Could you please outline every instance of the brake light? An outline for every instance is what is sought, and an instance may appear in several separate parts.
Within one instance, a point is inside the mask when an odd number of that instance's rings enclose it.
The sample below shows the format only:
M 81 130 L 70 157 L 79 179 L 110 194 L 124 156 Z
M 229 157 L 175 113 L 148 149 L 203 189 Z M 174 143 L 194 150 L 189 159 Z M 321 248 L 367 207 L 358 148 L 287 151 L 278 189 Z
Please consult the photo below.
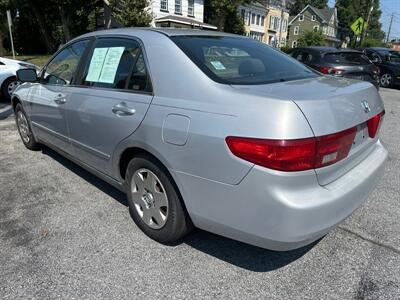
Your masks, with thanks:
M 341 75 L 343 72 L 343 70 L 337 69 L 332 67 L 328 67 L 322 66 L 320 67 L 319 68 L 320 72 L 324 74 L 337 75 Z
M 370 138 L 375 138 L 377 134 L 382 123 L 383 117 L 385 113 L 385 111 L 382 111 L 382 112 L 376 115 L 367 121 L 368 130 Z
M 356 127 L 338 133 L 317 137 L 303 139 L 285 140 L 279 140 L 261 139 L 238 137 L 227 137 L 226 142 L 231 152 L 236 156 L 252 163 L 272 169 L 289 172 L 306 170 L 324 167 L 335 163 L 347 157 L 352 145 L 356 132 Z

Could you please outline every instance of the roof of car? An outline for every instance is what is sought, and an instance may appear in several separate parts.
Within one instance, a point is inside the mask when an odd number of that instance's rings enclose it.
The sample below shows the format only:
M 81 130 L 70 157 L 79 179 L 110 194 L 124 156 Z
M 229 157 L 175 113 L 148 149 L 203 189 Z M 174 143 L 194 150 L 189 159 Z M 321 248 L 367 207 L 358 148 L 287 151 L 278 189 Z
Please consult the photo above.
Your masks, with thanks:
M 367 47 L 369 48 L 364 48 L 367 49 L 378 50 L 382 50 L 386 51 L 393 50 L 393 49 L 382 47 Z
M 228 36 L 243 37 L 245 36 L 236 35 L 228 33 L 210 30 L 192 29 L 165 28 L 157 27 L 130 27 L 128 28 L 119 28 L 115 29 L 101 30 L 89 33 L 84 35 L 85 37 L 102 35 L 105 34 L 128 35 L 134 35 L 140 32 L 148 31 L 157 32 L 164 35 L 169 36 L 185 36 L 189 35 L 194 36 Z

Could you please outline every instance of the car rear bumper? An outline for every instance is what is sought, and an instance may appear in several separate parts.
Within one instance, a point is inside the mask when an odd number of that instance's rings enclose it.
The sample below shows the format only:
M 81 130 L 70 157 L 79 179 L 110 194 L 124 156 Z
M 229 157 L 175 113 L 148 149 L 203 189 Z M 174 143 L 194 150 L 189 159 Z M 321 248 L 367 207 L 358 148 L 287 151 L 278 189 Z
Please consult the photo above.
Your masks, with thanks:
M 189 213 L 195 225 L 200 228 L 225 236 L 264 248 L 283 251 L 301 247 L 321 237 L 351 214 L 367 197 L 378 181 L 383 172 L 388 153 L 378 140 L 368 157 L 347 173 L 335 181 L 325 186 L 319 185 L 314 171 L 287 173 L 275 171 L 256 166 L 252 168 L 248 175 L 237 185 L 229 185 L 181 173 L 174 174 L 178 182 Z

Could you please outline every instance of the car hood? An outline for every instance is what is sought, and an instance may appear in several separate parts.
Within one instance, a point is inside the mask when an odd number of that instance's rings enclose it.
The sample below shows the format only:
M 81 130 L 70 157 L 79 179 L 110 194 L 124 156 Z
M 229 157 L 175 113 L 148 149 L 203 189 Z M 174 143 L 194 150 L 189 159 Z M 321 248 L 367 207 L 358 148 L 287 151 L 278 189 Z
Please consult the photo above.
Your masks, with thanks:
M 247 93 L 261 95 L 270 98 L 294 101 L 306 118 L 316 136 L 320 136 L 337 132 L 353 127 L 366 121 L 384 109 L 383 103 L 375 87 L 371 84 L 367 82 L 353 80 L 345 78 L 336 78 L 329 76 L 322 76 L 315 78 L 291 81 L 272 84 L 244 86 L 232 86 L 237 89 L 245 89 Z M 365 112 L 362 103 L 364 100 L 368 101 L 370 112 Z

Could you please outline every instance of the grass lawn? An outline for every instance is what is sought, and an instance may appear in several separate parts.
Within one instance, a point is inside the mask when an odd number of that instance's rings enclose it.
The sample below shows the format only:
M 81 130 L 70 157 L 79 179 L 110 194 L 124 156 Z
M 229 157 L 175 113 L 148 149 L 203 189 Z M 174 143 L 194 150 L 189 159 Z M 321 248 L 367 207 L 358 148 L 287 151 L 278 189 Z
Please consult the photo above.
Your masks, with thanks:
M 20 56 L 16 56 L 16 60 L 25 61 L 36 65 L 39 67 L 43 67 L 45 63 L 47 63 L 51 56 L 52 55 L 34 55 L 26 56 L 22 55 Z M 14 57 L 6 56 L 6 58 L 8 58 L 12 59 Z

